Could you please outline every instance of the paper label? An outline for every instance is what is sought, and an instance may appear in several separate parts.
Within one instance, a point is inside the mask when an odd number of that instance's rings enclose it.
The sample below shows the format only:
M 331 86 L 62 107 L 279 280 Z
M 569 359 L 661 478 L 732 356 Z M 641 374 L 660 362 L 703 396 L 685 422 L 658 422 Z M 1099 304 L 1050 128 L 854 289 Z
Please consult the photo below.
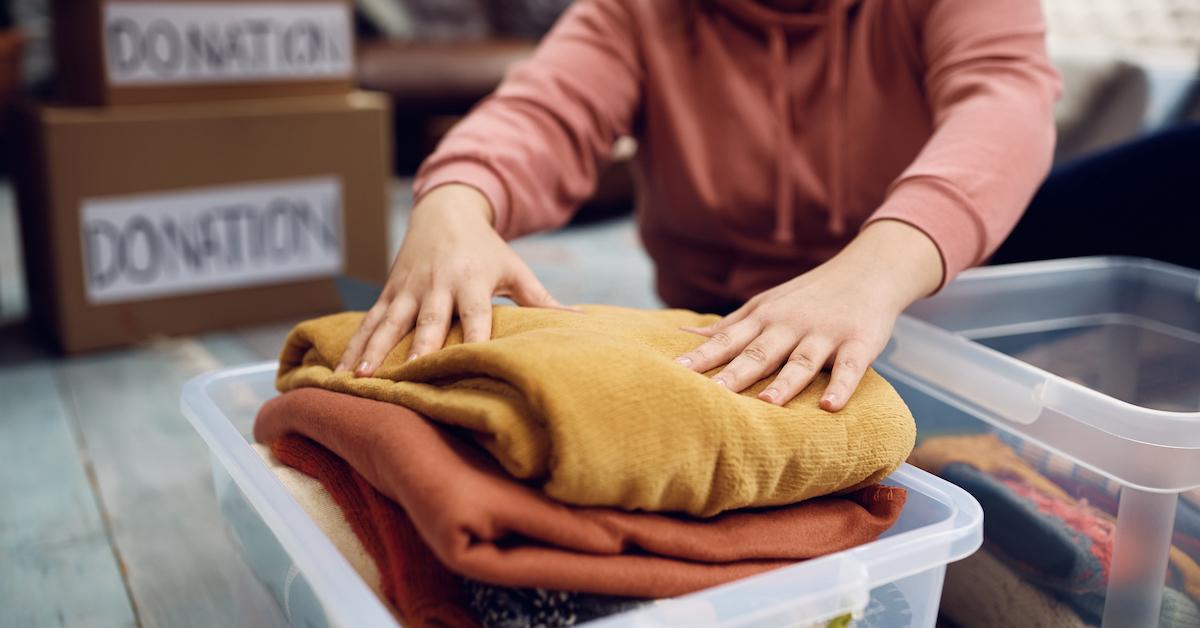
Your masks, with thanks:
M 343 266 L 344 234 L 342 216 L 342 188 L 339 178 L 329 177 L 214 187 L 131 196 L 84 199 L 81 209 L 81 229 L 85 291 L 89 303 L 107 304 L 339 275 Z
M 351 77 L 354 53 L 351 18 L 346 3 L 285 3 L 219 2 L 196 4 L 129 2 L 109 2 L 105 7 L 103 33 L 105 58 L 110 86 L 288 80 L 324 80 Z

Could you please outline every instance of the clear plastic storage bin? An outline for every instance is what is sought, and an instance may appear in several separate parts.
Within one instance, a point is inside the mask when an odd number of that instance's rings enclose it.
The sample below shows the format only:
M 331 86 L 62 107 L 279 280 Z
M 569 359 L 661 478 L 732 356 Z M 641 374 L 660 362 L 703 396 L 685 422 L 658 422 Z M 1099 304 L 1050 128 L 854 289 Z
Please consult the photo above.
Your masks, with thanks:
M 919 438 L 953 429 L 993 431 L 1024 450 L 1056 457 L 1120 488 L 1111 569 L 1101 617 L 1105 627 L 1137 627 L 1157 625 L 1180 493 L 1200 486 L 1200 272 L 1146 260 L 1123 258 L 1083 258 L 978 269 L 964 273 L 937 296 L 914 305 L 898 322 L 891 343 L 875 367 L 900 390 L 917 417 Z
M 887 482 L 908 489 L 906 506 L 896 525 L 877 541 L 849 550 L 687 596 L 658 602 L 641 609 L 595 622 L 607 626 L 817 626 L 851 613 L 859 624 L 892 628 L 931 627 L 935 624 L 946 564 L 974 553 L 982 540 L 982 511 L 971 495 L 940 479 L 905 464 Z M 258 578 L 271 590 L 284 613 L 294 626 L 363 628 L 396 626 L 389 613 L 252 449 L 246 437 L 259 406 L 274 395 L 274 362 L 213 372 L 184 385 L 182 410 L 210 448 L 216 494 L 230 533 Z

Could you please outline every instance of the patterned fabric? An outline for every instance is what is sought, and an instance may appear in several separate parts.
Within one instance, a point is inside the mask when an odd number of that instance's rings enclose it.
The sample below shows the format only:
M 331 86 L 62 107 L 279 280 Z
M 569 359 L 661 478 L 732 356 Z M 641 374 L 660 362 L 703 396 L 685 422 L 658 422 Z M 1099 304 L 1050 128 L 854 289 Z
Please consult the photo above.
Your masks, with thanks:
M 565 628 L 610 615 L 633 610 L 653 602 L 634 598 L 604 596 L 538 589 L 501 587 L 468 580 L 465 585 L 468 604 L 483 628 Z M 855 621 L 850 613 L 812 626 L 824 628 L 907 628 L 912 622 L 911 607 L 900 589 L 893 584 L 887 584 L 872 590 L 869 602 L 861 619 Z
M 1038 471 L 1069 491 L 1074 493 L 1075 488 L 1087 492 L 1082 496 L 1094 501 L 1093 505 L 1099 506 L 1105 503 L 1117 503 L 1122 483 L 1098 472 L 1093 471 L 1016 436 L 1005 433 L 998 435 L 1000 439 L 1014 450 L 1018 456 L 1025 460 Z M 1193 511 L 1200 511 L 1200 489 L 1194 489 L 1180 493 L 1181 506 L 1188 506 Z
M 468 604 L 483 628 L 564 628 L 636 608 L 648 602 L 634 598 L 596 595 L 532 588 L 512 588 L 492 585 L 468 580 L 465 587 Z
M 1087 621 L 1099 621 L 1104 605 L 1115 525 L 1110 516 L 1082 502 L 1063 502 L 1041 492 L 1021 479 L 994 477 L 967 464 L 953 463 L 941 470 L 942 477 L 966 490 L 979 501 L 985 512 L 985 544 L 996 556 L 1024 578 L 1053 592 L 1072 607 Z M 1192 620 L 1200 616 L 1195 603 L 1174 587 L 1188 587 L 1192 563 L 1187 570 L 1180 571 L 1182 555 L 1173 551 L 1172 588 L 1165 589 L 1160 626 L 1197 626 Z
M 1040 474 L 1045 476 L 1076 499 L 1084 501 L 1090 505 L 1113 516 L 1118 513 L 1121 483 L 1100 473 L 1093 471 L 1016 436 L 1005 434 L 998 438 Z M 1194 559 L 1200 560 L 1200 509 L 1197 505 L 1200 489 L 1181 493 L 1177 508 L 1173 544 Z
M 1073 526 L 1049 512 L 1042 511 L 1037 502 L 1023 496 L 1008 483 L 966 464 L 953 463 L 941 470 L 942 477 L 966 490 L 979 501 L 985 512 L 984 530 L 986 543 L 1024 578 L 1061 594 L 1102 593 L 1106 590 L 1104 552 L 1093 552 L 1093 545 L 1108 538 L 1102 529 L 1092 530 L 1094 521 L 1082 515 L 1072 518 Z M 1025 493 L 1033 494 L 1027 484 Z
M 1068 459 L 1011 434 L 1000 434 L 1000 439 L 1011 448 L 1021 458 L 1030 464 L 1035 470 L 1044 475 L 1076 496 L 1086 498 L 1093 505 L 1106 510 L 1108 504 L 1115 504 L 1119 497 L 1120 483 L 1104 475 L 1076 464 Z

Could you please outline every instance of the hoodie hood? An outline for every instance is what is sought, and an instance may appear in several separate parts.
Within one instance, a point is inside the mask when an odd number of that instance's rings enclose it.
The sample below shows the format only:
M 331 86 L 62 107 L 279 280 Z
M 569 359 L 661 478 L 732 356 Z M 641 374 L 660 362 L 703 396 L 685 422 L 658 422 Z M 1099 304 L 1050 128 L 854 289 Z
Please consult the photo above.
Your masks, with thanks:
M 824 63 L 828 92 L 834 100 L 831 109 L 833 119 L 827 120 L 831 134 L 827 157 L 828 163 L 829 219 L 828 226 L 831 233 L 841 236 L 845 231 L 845 206 L 842 178 L 846 132 L 846 65 L 848 56 L 846 33 L 847 14 L 857 0 L 708 0 L 712 6 L 764 34 L 768 41 L 771 79 L 771 105 L 779 128 L 777 150 L 775 184 L 775 227 L 772 238 L 777 242 L 791 244 L 794 239 L 795 206 L 792 180 L 792 146 L 793 136 L 788 59 L 788 35 L 819 32 L 826 38 Z

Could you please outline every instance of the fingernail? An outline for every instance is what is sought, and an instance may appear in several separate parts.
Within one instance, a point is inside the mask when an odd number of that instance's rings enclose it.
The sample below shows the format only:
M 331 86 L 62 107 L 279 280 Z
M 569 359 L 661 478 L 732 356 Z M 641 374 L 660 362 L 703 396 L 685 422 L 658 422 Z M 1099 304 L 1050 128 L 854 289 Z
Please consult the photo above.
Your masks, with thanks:
M 358 367 L 357 372 L 363 374 L 368 373 L 370 366 L 369 362 L 364 360 Z
M 827 406 L 831 407 L 837 403 L 837 396 L 831 393 L 823 396 L 821 400 L 821 404 Z
M 691 358 L 683 357 L 679 357 L 674 360 L 678 363 L 684 366 L 691 366 L 692 362 Z
M 713 378 L 713 380 L 712 381 L 723 388 L 728 388 L 726 382 L 722 379 L 718 377 L 719 378 Z
M 777 389 L 773 388 L 768 388 L 758 395 L 765 400 L 773 401 L 777 398 L 778 393 Z
M 411 353 L 407 356 L 406 361 L 410 361 L 415 359 L 419 357 L 417 353 L 413 352 L 415 353 Z

